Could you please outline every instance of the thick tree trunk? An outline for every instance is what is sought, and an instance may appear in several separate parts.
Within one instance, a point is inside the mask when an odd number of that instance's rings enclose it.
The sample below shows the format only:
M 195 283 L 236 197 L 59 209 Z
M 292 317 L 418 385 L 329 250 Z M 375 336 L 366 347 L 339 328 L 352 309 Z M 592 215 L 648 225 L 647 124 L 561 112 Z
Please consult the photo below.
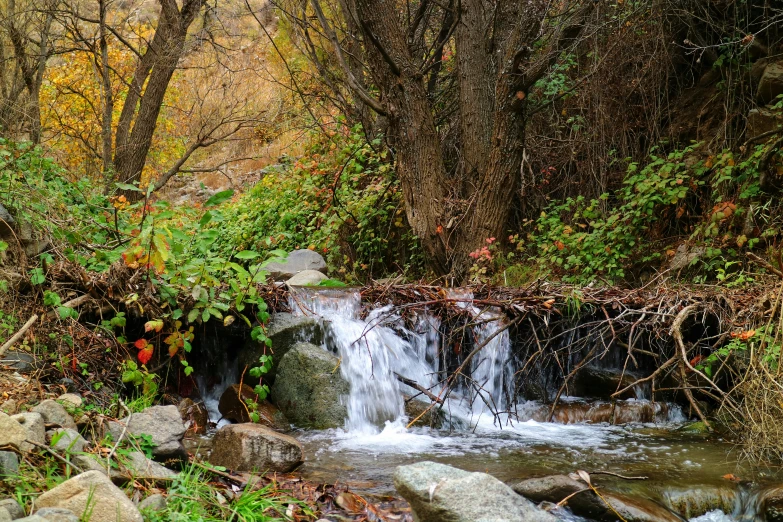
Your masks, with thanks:
M 185 40 L 189 27 L 204 4 L 204 0 L 185 0 L 181 11 L 174 0 L 161 0 L 161 13 L 158 27 L 149 48 L 138 63 L 127 98 L 124 103 L 115 137 L 114 167 L 117 181 L 130 184 L 141 181 L 141 176 L 152 141 L 165 94 L 173 74 L 184 51 Z M 133 191 L 124 193 L 129 200 L 138 200 L 140 193 Z

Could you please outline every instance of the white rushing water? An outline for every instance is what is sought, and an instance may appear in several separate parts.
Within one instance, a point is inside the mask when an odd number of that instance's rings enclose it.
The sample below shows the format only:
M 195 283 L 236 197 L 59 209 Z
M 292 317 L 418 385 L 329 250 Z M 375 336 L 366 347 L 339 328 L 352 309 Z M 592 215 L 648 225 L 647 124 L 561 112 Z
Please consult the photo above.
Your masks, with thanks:
M 406 327 L 405 322 L 391 305 L 372 309 L 363 317 L 359 291 L 301 288 L 290 293 L 290 304 L 294 314 L 315 317 L 321 321 L 324 332 L 323 348 L 336 352 L 341 359 L 340 372 L 350 386 L 350 394 L 342 398 L 348 410 L 344 431 L 352 437 L 385 435 L 396 439 L 416 437 L 404 428 L 409 420 L 405 415 L 403 397 L 422 394 L 398 380 L 398 375 L 417 383 L 435 395 L 445 399 L 444 408 L 452 422 L 478 433 L 500 430 L 523 433 L 535 440 L 540 432 L 548 441 L 553 435 L 547 424 L 534 422 L 548 417 L 548 406 L 533 401 L 527 402 L 515 396 L 514 377 L 515 370 L 510 337 L 502 315 L 497 310 L 480 308 L 472 304 L 472 295 L 463 291 L 453 291 L 449 297 L 462 300 L 461 304 L 470 314 L 470 333 L 464 345 L 441 347 L 440 322 L 426 311 L 416 313 L 413 327 Z M 452 391 L 444 390 L 442 384 L 444 378 L 442 350 L 461 350 L 463 358 L 471 351 L 478 349 L 463 374 L 467 375 Z M 657 420 L 680 420 L 683 414 L 676 408 L 668 409 L 658 404 L 629 400 L 629 407 L 650 408 Z M 568 441 L 579 441 L 572 435 L 585 427 L 558 425 L 557 430 Z M 581 418 L 601 407 L 610 406 L 605 404 L 583 409 Z

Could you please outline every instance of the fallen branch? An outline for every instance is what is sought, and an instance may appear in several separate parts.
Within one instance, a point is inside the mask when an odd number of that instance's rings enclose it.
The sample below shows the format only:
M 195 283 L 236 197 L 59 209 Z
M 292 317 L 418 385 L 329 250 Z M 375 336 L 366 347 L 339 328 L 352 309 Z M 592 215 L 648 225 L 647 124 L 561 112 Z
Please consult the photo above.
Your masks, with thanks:
M 431 401 L 439 403 L 444 401 L 438 397 L 425 388 L 420 385 L 415 381 L 404 377 L 395 372 L 394 373 L 396 379 L 402 383 L 414 389 L 427 396 Z
M 38 319 L 40 317 L 35 313 L 20 329 L 17 333 L 12 336 L 7 342 L 0 347 L 0 358 L 4 355 L 6 351 L 16 343 Z

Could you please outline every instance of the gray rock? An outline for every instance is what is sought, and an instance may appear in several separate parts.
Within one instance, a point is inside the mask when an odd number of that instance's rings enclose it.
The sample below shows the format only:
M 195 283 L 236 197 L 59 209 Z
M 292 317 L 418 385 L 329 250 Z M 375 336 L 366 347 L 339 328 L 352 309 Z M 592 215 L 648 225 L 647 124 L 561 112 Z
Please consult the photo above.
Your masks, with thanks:
M 404 411 L 410 422 L 417 419 L 413 426 L 419 426 L 430 427 L 436 429 L 442 429 L 446 418 L 444 411 L 437 406 L 429 408 L 431 403 L 416 399 L 412 399 L 405 397 Z
M 31 451 L 32 445 L 24 441 L 28 438 L 28 432 L 24 427 L 11 417 L 0 411 L 0 446 L 10 445 L 22 451 Z
M 19 519 L 18 519 L 14 522 L 48 522 L 46 519 L 37 515 L 30 515 L 30 516 Z M 0 517 L 0 522 L 2 522 L 2 520 Z
M 346 406 L 341 403 L 341 396 L 349 393 L 349 384 L 344 380 L 339 371 L 339 359 L 322 348 L 308 343 L 296 343 L 282 359 L 278 367 L 276 379 L 271 391 L 271 397 L 290 422 L 298 426 L 319 429 L 342 427 L 347 414 Z
M 320 322 L 311 317 L 302 317 L 287 313 L 278 313 L 273 315 L 267 329 L 266 335 L 272 342 L 271 348 L 273 359 L 269 372 L 264 376 L 265 382 L 273 382 L 275 378 L 277 369 L 282 359 L 292 346 L 298 342 L 308 342 L 320 346 L 324 335 Z M 271 352 L 266 346 L 251 340 L 245 346 L 238 356 L 240 368 L 257 366 L 260 355 Z
M 139 503 L 138 508 L 141 512 L 149 511 L 156 512 L 165 510 L 167 507 L 167 501 L 166 497 L 160 494 L 154 494 L 149 496 Z
M 127 425 L 126 435 L 131 434 L 135 436 L 149 435 L 155 445 L 151 453 L 157 458 L 178 458 L 185 457 L 186 453 L 181 442 L 184 436 L 186 429 L 176 406 L 170 405 L 168 406 L 153 406 L 146 409 L 142 412 L 133 414 L 130 418 L 130 423 L 127 417 L 118 422 L 110 422 L 108 428 L 114 441 L 118 441 L 122 433 L 123 426 Z
M 52 447 L 62 452 L 79 453 L 83 452 L 88 443 L 76 430 L 65 428 L 60 428 L 50 431 L 52 443 Z
M 13 226 L 16 223 L 13 217 L 4 206 L 0 202 L 0 221 L 5 222 L 5 224 Z
M 783 61 L 770 63 L 766 66 L 759 82 L 757 94 L 757 100 L 761 105 L 773 103 L 779 95 L 783 94 Z
M 783 123 L 783 115 L 778 111 L 773 111 L 762 108 L 749 110 L 747 117 L 747 128 L 746 135 L 747 139 L 752 139 L 762 134 L 778 129 Z
M 678 272 L 689 267 L 694 262 L 704 256 L 706 252 L 706 248 L 702 246 L 697 246 L 691 247 L 687 244 L 683 243 L 676 250 L 675 254 L 669 262 L 669 269 L 676 274 Z
M 734 509 L 737 493 L 736 489 L 732 487 L 706 486 L 695 486 L 678 489 L 666 489 L 662 493 L 663 504 L 687 519 L 695 518 L 715 509 L 719 509 L 726 513 L 731 513 Z M 772 522 L 768 515 L 766 520 Z
M 285 282 L 290 286 L 316 286 L 320 283 L 329 278 L 321 272 L 314 270 L 305 270 L 296 274 Z
M 265 426 L 258 424 L 247 423 L 223 426 L 214 437 L 212 453 L 209 458 L 210 463 L 238 471 L 257 471 L 262 472 L 271 471 L 288 472 L 300 465 L 303 461 L 303 448 L 297 440 L 290 436 L 279 433 Z
M 432 462 L 421 462 L 411 465 L 398 467 L 394 474 L 394 484 L 399 494 L 409 502 L 414 513 L 415 521 L 424 522 L 555 522 L 556 518 L 552 515 L 539 509 L 531 502 L 518 495 L 509 487 L 493 477 L 483 473 L 471 473 L 449 466 Z
M 0 507 L 0 522 L 10 522 L 13 520 L 9 512 L 4 508 Z
M 209 414 L 204 404 L 195 402 L 189 398 L 185 398 L 176 406 L 186 427 L 186 436 L 192 434 L 202 434 L 206 433 L 209 420 Z
M 125 470 L 132 478 L 139 479 L 164 480 L 172 479 L 177 476 L 177 473 L 149 459 L 142 453 L 138 451 L 134 451 L 129 454 L 127 458 L 123 458 L 120 462 Z
M 0 360 L 0 366 L 5 366 L 22 373 L 32 372 L 35 368 L 36 360 L 34 356 L 25 352 L 14 350 L 8 350 Z
M 32 409 L 33 412 L 41 413 L 46 424 L 53 424 L 63 428 L 77 429 L 75 421 L 63 406 L 54 400 L 49 399 L 43 401 Z
M 73 511 L 62 508 L 44 508 L 39 510 L 33 515 L 40 517 L 49 522 L 80 522 L 79 518 Z
M 27 440 L 35 442 L 39 444 L 46 444 L 46 434 L 45 423 L 43 417 L 40 413 L 32 412 L 25 412 L 10 417 L 24 427 L 28 432 Z
M 12 477 L 18 475 L 19 461 L 19 457 L 15 452 L 5 451 L 0 451 L 0 478 L 5 477 Z
M 9 498 L 8 499 L 0 500 L 0 509 L 5 509 L 10 516 L 12 520 L 16 520 L 25 516 L 24 510 L 15 499 Z
M 18 404 L 16 400 L 10 399 L 0 404 L 0 412 L 7 413 L 5 414 L 11 415 L 15 414 L 18 408 Z
M 575 493 L 566 504 L 574 514 L 591 519 L 616 518 L 615 511 L 621 515 L 627 522 L 682 522 L 682 518 L 665 507 L 649 499 L 639 497 L 633 498 L 601 488 L 602 500 L 580 480 L 574 476 L 556 475 L 546 477 L 529 479 L 513 485 L 512 489 L 517 493 L 535 502 L 550 502 L 557 503 Z M 606 501 L 610 504 L 614 511 L 607 506 Z
M 85 512 L 91 513 L 90 522 L 144 522 L 137 508 L 120 489 L 116 486 L 103 474 L 97 471 L 89 471 L 76 476 L 62 483 L 38 497 L 36 504 L 39 508 L 52 507 L 58 507 L 70 510 L 79 516 L 84 516 Z
M 120 481 L 126 480 L 124 478 L 119 470 L 112 468 L 109 475 L 107 475 L 106 459 L 100 459 L 96 455 L 87 453 L 88 454 L 75 455 L 71 457 L 71 462 L 85 472 L 90 471 L 96 471 L 108 476 L 112 479 L 116 479 Z
M 82 397 L 77 394 L 73 393 L 67 393 L 60 395 L 56 400 L 63 403 L 66 408 L 70 407 L 74 408 L 78 408 L 82 406 L 83 402 Z
M 322 256 L 316 252 L 308 249 L 293 250 L 284 262 L 273 262 L 266 265 L 265 268 L 269 273 L 272 278 L 278 281 L 284 281 L 305 270 L 314 270 L 326 273 L 327 269 L 326 263 Z

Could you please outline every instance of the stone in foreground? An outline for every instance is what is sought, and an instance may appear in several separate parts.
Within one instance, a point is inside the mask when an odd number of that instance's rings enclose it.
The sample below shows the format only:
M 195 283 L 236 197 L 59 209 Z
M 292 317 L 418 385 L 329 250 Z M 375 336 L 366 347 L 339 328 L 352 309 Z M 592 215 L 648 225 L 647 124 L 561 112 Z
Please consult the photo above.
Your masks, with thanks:
M 347 413 L 345 405 L 341 403 L 341 396 L 349 394 L 349 384 L 342 377 L 339 370 L 339 359 L 324 349 L 308 343 L 297 343 L 283 357 L 278 367 L 276 379 L 271 391 L 272 399 L 284 414 L 288 421 L 297 426 L 324 429 L 343 427 Z
M 43 401 L 32 409 L 33 412 L 40 413 L 47 425 L 48 424 L 54 424 L 60 427 L 65 428 L 77 429 L 77 425 L 71 416 L 61 404 L 51 399 L 48 399 Z
M 130 422 L 127 417 L 118 422 L 109 422 L 109 431 L 114 441 L 118 441 L 123 431 L 123 425 L 127 425 L 127 433 L 137 436 L 149 435 L 155 445 L 151 451 L 154 456 L 161 459 L 186 457 L 186 453 L 181 441 L 184 436 L 186 429 L 176 406 L 171 405 L 167 406 L 152 406 L 139 413 L 133 414 L 130 418 Z
M 213 449 L 209 459 L 212 464 L 225 467 L 235 471 L 271 471 L 288 472 L 300 465 L 303 461 L 303 451 L 299 442 L 294 438 L 284 434 L 278 433 L 260 424 L 245 423 L 225 426 L 218 431 L 213 440 Z
M 86 512 L 91 513 L 90 522 L 143 522 L 142 516 L 134 505 L 127 497 L 123 491 L 116 486 L 103 474 L 97 471 L 88 471 L 68 480 L 41 495 L 36 502 L 37 508 L 54 507 L 67 509 L 82 517 Z
M 488 474 L 467 472 L 450 466 L 432 462 L 422 462 L 411 465 L 398 467 L 394 474 L 394 483 L 398 493 L 409 502 L 414 513 L 414 519 L 419 522 L 553 522 L 557 520 L 553 515 L 541 510 L 531 502 L 516 494 L 511 488 Z
M 316 270 L 305 270 L 298 273 L 286 281 L 286 284 L 290 286 L 318 286 L 323 281 L 327 279 L 327 276 Z
M 22 451 L 29 451 L 33 447 L 24 441 L 28 438 L 28 430 L 12 418 L 4 413 L 0 412 L 0 446 L 11 446 Z
M 24 511 L 17 501 L 11 498 L 0 500 L 0 509 L 4 509 L 9 515 L 12 520 L 18 519 L 24 517 L 25 514 Z
M 35 515 L 49 522 L 80 522 L 79 518 L 71 510 L 60 508 L 44 508 L 37 511 Z

